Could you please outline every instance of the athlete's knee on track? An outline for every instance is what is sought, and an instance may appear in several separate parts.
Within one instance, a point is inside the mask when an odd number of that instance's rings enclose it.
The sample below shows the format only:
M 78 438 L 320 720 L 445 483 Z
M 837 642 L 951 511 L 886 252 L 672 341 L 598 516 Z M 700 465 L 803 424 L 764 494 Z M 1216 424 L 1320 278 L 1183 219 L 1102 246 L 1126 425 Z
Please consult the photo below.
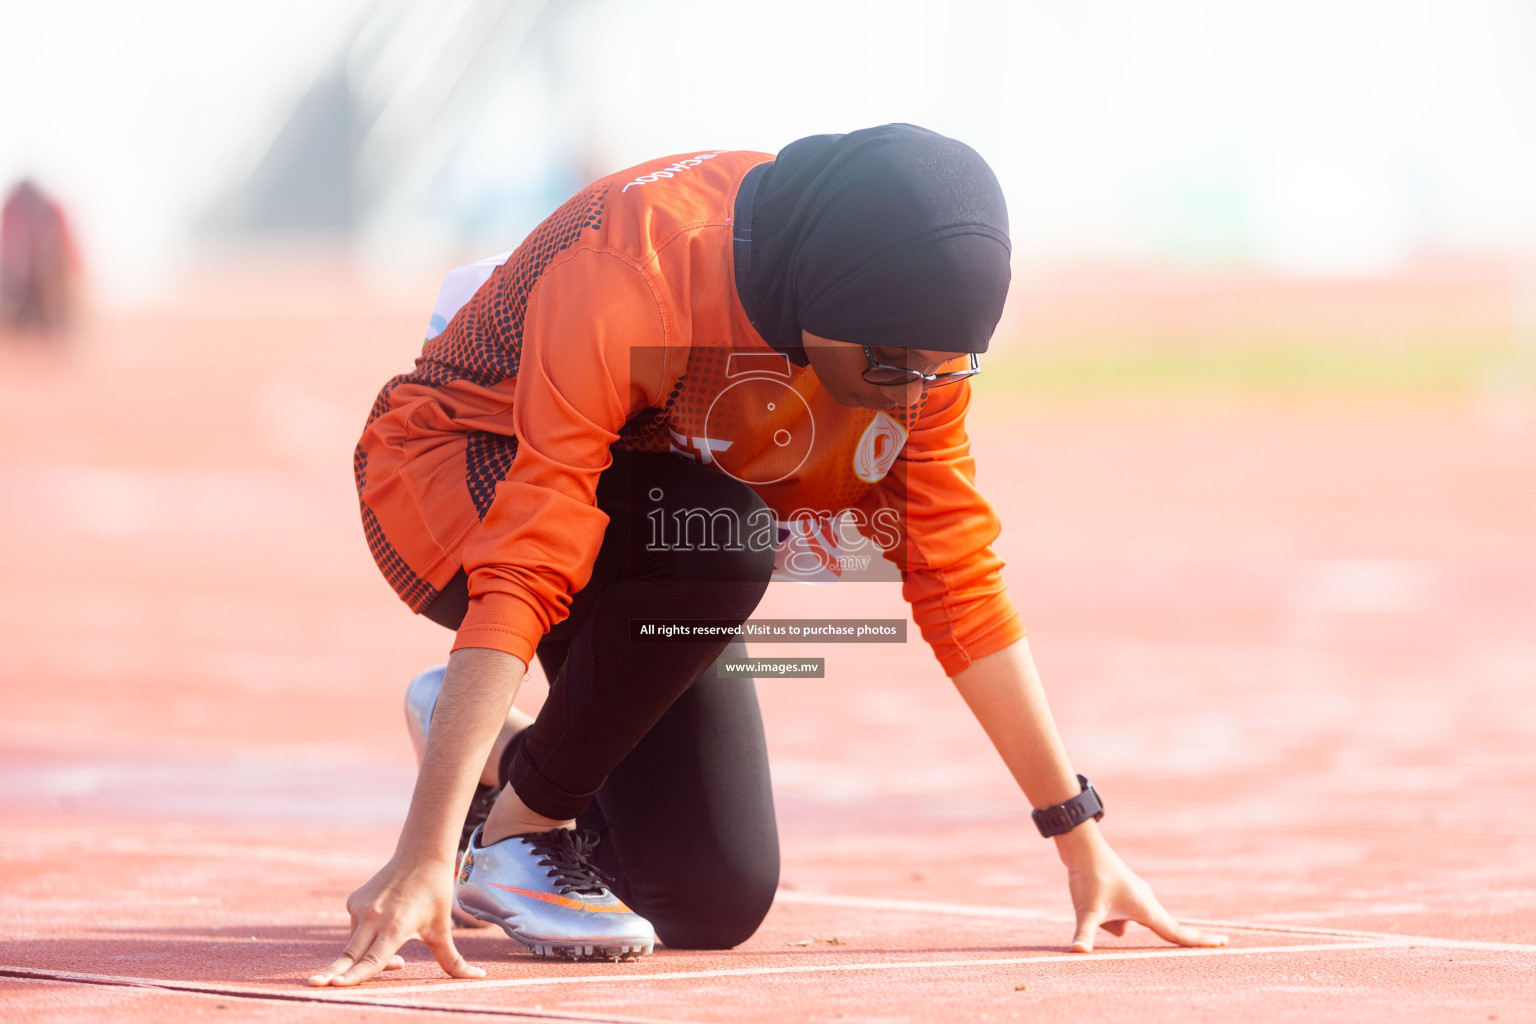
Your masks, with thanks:
M 778 860 L 776 855 L 769 864 L 765 860 L 751 865 L 735 865 L 729 870 L 711 872 L 708 878 L 694 880 L 685 892 L 675 893 L 662 906 L 651 909 L 649 917 L 661 942 L 672 949 L 728 949 L 746 941 L 755 933 L 771 908 L 778 883 Z
M 741 944 L 753 935 L 770 910 L 779 884 L 780 858 L 777 840 L 771 831 L 750 842 L 711 842 L 706 838 L 670 847 L 666 856 L 651 859 L 646 870 L 631 870 L 624 897 L 653 924 L 659 941 L 673 949 L 725 949 Z

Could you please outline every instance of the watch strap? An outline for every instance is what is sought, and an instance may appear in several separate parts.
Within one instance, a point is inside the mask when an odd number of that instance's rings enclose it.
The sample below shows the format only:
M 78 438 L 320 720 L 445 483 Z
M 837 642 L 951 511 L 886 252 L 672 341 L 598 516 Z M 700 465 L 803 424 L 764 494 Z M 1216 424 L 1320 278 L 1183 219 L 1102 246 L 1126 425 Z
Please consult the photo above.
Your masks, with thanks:
M 1064 802 L 1032 812 L 1032 817 L 1042 836 L 1048 838 L 1068 833 L 1090 818 L 1097 820 L 1102 819 L 1105 813 L 1103 803 L 1090 781 L 1080 773 L 1077 778 L 1082 788 L 1078 795 Z

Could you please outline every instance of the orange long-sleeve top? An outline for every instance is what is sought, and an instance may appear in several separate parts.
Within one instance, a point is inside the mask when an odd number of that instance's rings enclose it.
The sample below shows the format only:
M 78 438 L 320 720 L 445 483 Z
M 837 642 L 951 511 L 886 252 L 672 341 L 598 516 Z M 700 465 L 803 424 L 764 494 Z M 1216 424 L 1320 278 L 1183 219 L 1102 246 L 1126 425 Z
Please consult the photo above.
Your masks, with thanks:
M 780 559 L 788 578 L 835 578 L 850 522 L 896 566 L 921 633 L 949 675 L 1024 636 L 991 547 L 1001 528 L 994 510 L 976 488 L 965 422 L 971 382 L 925 392 L 921 404 L 894 414 L 837 405 L 808 366 L 798 366 L 757 334 L 736 295 L 732 257 L 732 205 L 744 174 L 770 154 L 721 151 L 662 158 L 599 180 L 556 211 L 510 254 L 451 275 L 415 370 L 387 382 L 375 404 L 354 459 L 365 530 L 376 561 L 403 600 L 421 612 L 462 566 L 468 575 L 470 604 L 453 646 L 501 649 L 526 661 L 588 579 L 608 521 L 594 498 L 598 478 L 611 463 L 610 448 L 672 452 L 743 480 L 764 499 L 793 551 Z

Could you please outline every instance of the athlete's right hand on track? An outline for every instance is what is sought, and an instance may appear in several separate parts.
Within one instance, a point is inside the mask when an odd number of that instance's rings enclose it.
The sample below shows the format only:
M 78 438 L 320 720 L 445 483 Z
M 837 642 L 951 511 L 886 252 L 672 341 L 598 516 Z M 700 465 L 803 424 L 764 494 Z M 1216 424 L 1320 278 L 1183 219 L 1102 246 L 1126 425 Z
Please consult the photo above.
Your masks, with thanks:
M 435 861 L 405 861 L 398 854 L 372 878 L 348 897 L 347 904 L 353 932 L 341 955 L 326 968 L 308 979 L 310 986 L 353 986 L 376 977 L 382 971 L 405 966 L 397 951 L 409 940 L 418 939 L 427 945 L 444 971 L 454 978 L 477 979 L 485 977 L 484 969 L 468 964 L 452 943 L 451 890 L 454 863 Z
M 1115 936 L 1122 936 L 1130 922 L 1141 924 L 1169 943 L 1193 947 L 1215 947 L 1227 945 L 1226 936 L 1206 932 L 1179 922 L 1160 904 L 1150 885 L 1134 873 L 1103 839 L 1091 820 L 1074 832 L 1058 838 L 1058 849 L 1068 869 L 1068 882 L 1076 919 L 1072 952 L 1092 953 L 1096 929 L 1101 928 Z

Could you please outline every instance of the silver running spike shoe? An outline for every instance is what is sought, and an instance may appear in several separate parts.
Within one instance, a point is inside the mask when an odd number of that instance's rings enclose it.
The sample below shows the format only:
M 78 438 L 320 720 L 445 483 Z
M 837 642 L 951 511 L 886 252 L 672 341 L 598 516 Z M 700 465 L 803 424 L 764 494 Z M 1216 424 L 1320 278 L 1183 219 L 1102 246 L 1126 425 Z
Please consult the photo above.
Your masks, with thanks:
M 652 953 L 655 931 L 649 921 L 630 910 L 611 890 L 612 882 L 590 860 L 599 838 L 592 832 L 563 829 L 517 835 L 483 847 L 477 828 L 462 859 L 456 887 L 456 905 L 474 917 L 498 926 L 537 956 L 572 959 L 628 959 Z
M 424 754 L 427 736 L 435 704 L 442 687 L 446 666 L 437 666 L 416 676 L 408 685 L 405 697 L 405 708 L 408 730 L 419 764 Z M 475 790 L 458 845 L 458 851 L 461 858 L 468 844 L 470 835 L 487 817 L 497 794 L 497 787 L 480 784 Z M 455 906 L 452 913 L 453 922 L 460 927 L 485 928 L 487 924 L 470 916 Z
M 405 708 L 408 730 L 419 764 L 424 754 L 426 739 L 436 701 L 440 693 L 446 671 L 446 665 L 440 665 L 422 672 L 409 682 L 405 696 Z

